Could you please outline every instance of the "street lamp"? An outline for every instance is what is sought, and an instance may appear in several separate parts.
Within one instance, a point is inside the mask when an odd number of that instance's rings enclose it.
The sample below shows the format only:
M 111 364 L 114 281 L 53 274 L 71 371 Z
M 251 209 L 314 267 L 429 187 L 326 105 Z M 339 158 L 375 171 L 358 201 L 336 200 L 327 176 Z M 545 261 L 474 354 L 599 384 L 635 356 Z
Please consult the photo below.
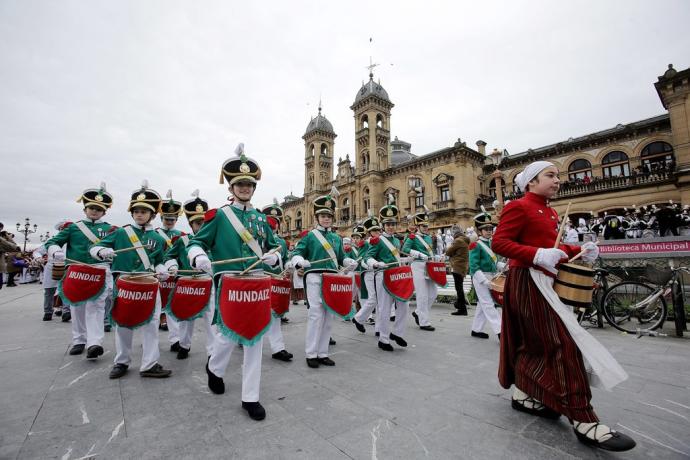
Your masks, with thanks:
M 24 228 L 22 230 L 20 222 L 16 224 L 17 232 L 24 235 L 24 241 L 23 252 L 26 252 L 26 244 L 28 240 L 28 235 L 36 233 L 37 229 L 37 225 L 34 223 L 32 231 L 31 228 L 30 219 L 27 217 L 25 220 Z

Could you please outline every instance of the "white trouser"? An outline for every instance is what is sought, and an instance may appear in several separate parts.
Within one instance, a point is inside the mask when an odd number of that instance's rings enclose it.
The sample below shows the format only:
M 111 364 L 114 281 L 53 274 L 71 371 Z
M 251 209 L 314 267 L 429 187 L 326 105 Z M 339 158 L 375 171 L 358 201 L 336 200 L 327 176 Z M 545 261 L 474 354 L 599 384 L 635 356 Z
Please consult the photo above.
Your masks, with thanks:
M 210 304 L 202 318 L 206 335 L 206 352 L 207 356 L 211 356 L 215 337 L 217 330 L 216 326 L 212 324 L 214 313 L 215 288 L 212 285 L 211 292 Z M 179 321 L 179 340 L 181 348 L 191 349 L 194 326 L 197 320 L 191 321 Z M 168 322 L 171 318 L 171 315 L 166 315 Z
M 499 312 L 496 308 L 488 286 L 481 283 L 477 280 L 476 276 L 472 276 L 472 280 L 478 300 L 471 330 L 475 332 L 481 332 L 486 322 L 488 321 L 494 333 L 497 334 L 501 332 L 501 316 Z M 494 273 L 483 273 L 488 280 L 493 277 Z
M 418 316 L 420 326 L 426 326 L 430 325 L 429 316 L 431 307 L 437 296 L 438 288 L 436 284 L 431 280 L 426 278 L 426 263 L 421 261 L 414 261 L 411 265 L 416 296 L 416 313 Z
M 395 309 L 396 318 L 394 323 L 392 332 L 397 336 L 402 338 L 405 334 L 409 302 L 404 302 L 396 299 L 389 294 L 385 289 L 383 285 L 383 271 L 378 271 L 375 277 L 378 301 L 377 312 L 377 319 L 376 323 L 380 334 L 379 341 L 383 343 L 390 343 L 390 336 L 391 330 L 389 318 L 392 309 Z
M 263 338 L 251 346 L 243 346 L 244 355 L 242 369 L 242 402 L 259 402 L 262 355 Z M 225 377 L 224 376 L 233 351 L 238 344 L 219 332 L 215 336 L 213 350 L 208 363 L 209 369 L 212 373 L 221 378 Z
M 272 316 L 270 327 L 267 333 L 269 341 L 272 354 L 285 350 L 284 338 L 281 329 L 281 319 L 271 314 Z
M 143 348 L 140 371 L 144 371 L 149 369 L 157 363 L 160 356 L 159 350 L 158 329 L 161 310 L 161 302 L 160 293 L 158 293 L 156 299 L 156 305 L 152 320 L 147 324 L 138 328 L 141 333 L 142 344 Z M 134 330 L 118 326 L 116 326 L 116 355 L 114 361 L 117 364 L 125 364 L 129 366 L 131 362 L 132 341 Z
M 70 306 L 71 313 L 72 345 L 84 344 L 88 347 L 95 345 L 102 346 L 104 335 L 104 326 L 105 304 L 106 300 L 112 293 L 111 289 L 105 288 L 99 296 L 79 306 Z
M 308 319 L 305 343 L 305 348 L 306 358 L 321 358 L 328 357 L 330 339 L 333 314 L 325 309 L 322 304 L 321 287 L 322 274 L 310 273 L 306 275 L 306 288 L 309 305 L 308 314 Z
M 376 288 L 374 278 L 374 271 L 366 271 L 364 275 L 364 280 L 367 291 L 368 297 L 367 299 L 360 300 L 361 309 L 355 314 L 355 319 L 359 324 L 364 324 L 376 306 L 377 304 Z M 378 327 L 378 321 L 376 323 Z
M 180 341 L 181 338 L 180 333 L 181 335 L 180 326 L 180 322 L 175 319 L 170 315 L 166 315 L 166 318 L 168 330 L 168 338 L 171 345 L 175 343 Z

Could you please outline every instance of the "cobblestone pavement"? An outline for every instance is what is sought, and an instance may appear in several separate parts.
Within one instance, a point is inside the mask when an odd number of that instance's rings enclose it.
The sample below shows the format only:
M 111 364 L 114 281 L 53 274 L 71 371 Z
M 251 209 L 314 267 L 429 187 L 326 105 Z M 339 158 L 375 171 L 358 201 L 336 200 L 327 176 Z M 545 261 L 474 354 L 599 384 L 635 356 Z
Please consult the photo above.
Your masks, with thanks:
M 292 363 L 271 360 L 268 344 L 264 348 L 261 401 L 269 414 L 264 422 L 251 421 L 240 407 L 241 353 L 234 354 L 226 378 L 227 392 L 223 396 L 211 395 L 206 385 L 204 345 L 199 324 L 189 360 L 179 361 L 168 350 L 167 334 L 161 331 L 161 364 L 174 370 L 170 380 L 141 379 L 137 371 L 141 348 L 136 334 L 132 369 L 122 380 L 107 379 L 114 354 L 114 333 L 106 334 L 105 355 L 93 363 L 80 356 L 69 356 L 70 325 L 59 321 L 42 322 L 42 288 L 37 284 L 0 290 L 0 458 L 271 458 L 326 459 L 567 458 L 618 457 L 609 453 L 593 450 L 578 443 L 566 420 L 550 421 L 515 412 L 509 405 L 510 392 L 500 387 L 496 378 L 499 345 L 495 336 L 486 341 L 469 337 L 471 317 L 450 316 L 451 306 L 435 304 L 431 316 L 436 332 L 420 331 L 410 317 L 407 334 L 409 347 L 391 353 L 378 350 L 371 326 L 364 335 L 340 319 L 334 322 L 333 337 L 338 343 L 331 348 L 335 368 L 308 369 L 304 359 L 305 306 L 294 306 L 283 329 L 288 350 L 296 355 Z M 635 437 L 639 445 L 624 458 L 685 458 L 690 456 L 690 340 L 671 337 L 637 338 L 620 334 L 609 327 L 592 333 L 612 351 L 631 377 L 611 393 L 594 389 L 593 404 L 604 422 Z

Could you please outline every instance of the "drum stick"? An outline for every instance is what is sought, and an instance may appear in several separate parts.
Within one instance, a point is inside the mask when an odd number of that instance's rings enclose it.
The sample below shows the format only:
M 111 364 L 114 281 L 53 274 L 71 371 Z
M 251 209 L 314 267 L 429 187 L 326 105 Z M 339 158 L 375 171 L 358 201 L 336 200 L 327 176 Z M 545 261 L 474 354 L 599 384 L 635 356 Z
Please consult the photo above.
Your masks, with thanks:
M 117 254 L 126 252 L 139 249 L 150 249 L 150 246 L 148 245 L 144 245 L 140 246 L 134 246 L 122 249 L 116 250 L 112 253 L 114 254 Z
M 92 267 L 96 267 L 103 268 L 102 265 L 90 264 L 72 259 L 68 258 L 65 258 L 65 260 L 74 264 L 87 266 Z
M 156 277 L 156 274 L 152 272 L 148 273 L 144 273 L 136 275 L 131 275 L 129 279 L 137 279 L 147 277 L 152 277 L 150 276 Z
M 343 267 L 337 272 L 339 273 L 343 273 L 347 270 L 345 269 L 347 268 Z M 361 261 L 362 257 L 360 257 L 356 259 L 355 262 L 359 263 Z M 353 270 L 356 269 L 356 266 L 355 266 Z
M 253 263 L 239 274 L 240 276 L 245 274 L 250 270 L 263 261 L 263 259 L 259 259 Z M 281 249 L 281 247 L 279 246 L 275 248 L 264 254 L 264 255 L 273 254 Z
M 554 245 L 554 248 L 558 248 L 559 245 L 564 231 L 568 216 L 570 207 L 571 207 L 571 202 L 569 202 L 563 217 L 559 231 Z
M 189 269 L 178 269 L 177 272 L 180 273 L 190 273 L 194 274 L 194 273 L 198 274 L 203 273 L 203 270 Z
M 211 262 L 211 265 L 221 264 L 238 262 L 255 259 L 258 257 L 256 256 L 249 256 L 245 257 L 231 259 L 228 259 L 216 261 Z

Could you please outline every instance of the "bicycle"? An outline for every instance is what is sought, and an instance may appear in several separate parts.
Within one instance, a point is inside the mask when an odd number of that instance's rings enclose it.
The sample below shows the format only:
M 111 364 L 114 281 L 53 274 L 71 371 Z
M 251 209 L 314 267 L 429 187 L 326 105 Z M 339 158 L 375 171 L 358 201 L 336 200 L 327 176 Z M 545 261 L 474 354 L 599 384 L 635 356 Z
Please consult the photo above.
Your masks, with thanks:
M 655 274 L 658 282 L 656 286 L 640 281 L 624 281 L 610 287 L 603 298 L 603 310 L 608 322 L 617 329 L 630 334 L 639 334 L 661 328 L 667 317 L 668 311 L 666 298 L 670 298 L 673 303 L 677 318 L 684 316 L 678 314 L 678 309 L 684 308 L 683 290 L 681 277 L 682 273 L 690 273 L 687 267 L 679 267 Z M 653 278 L 649 274 L 647 278 Z
M 577 308 L 576 310 L 578 323 L 584 327 L 594 327 L 603 328 L 604 322 L 604 314 L 602 313 L 603 299 L 609 286 L 607 278 L 610 273 L 608 270 L 596 267 L 594 276 L 593 287 L 592 302 L 590 306 L 586 308 Z M 610 322 L 607 317 L 607 322 Z

